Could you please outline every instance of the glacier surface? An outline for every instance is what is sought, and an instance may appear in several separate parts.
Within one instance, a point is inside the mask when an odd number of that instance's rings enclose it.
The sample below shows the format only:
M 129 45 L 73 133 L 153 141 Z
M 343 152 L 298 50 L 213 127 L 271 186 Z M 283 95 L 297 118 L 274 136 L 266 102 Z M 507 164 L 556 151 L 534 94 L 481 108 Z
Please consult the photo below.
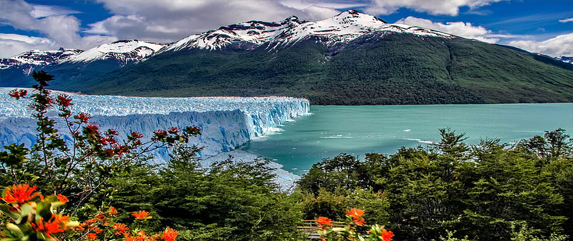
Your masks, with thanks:
M 124 137 L 133 131 L 142 133 L 148 139 L 154 131 L 174 127 L 197 126 L 201 128 L 202 135 L 191 138 L 190 143 L 204 148 L 199 154 L 203 158 L 212 157 L 230 151 L 252 139 L 273 133 L 285 122 L 300 116 L 309 115 L 309 101 L 305 99 L 286 97 L 208 97 L 174 98 L 140 97 L 108 96 L 95 96 L 53 91 L 53 95 L 65 94 L 70 96 L 73 100 L 72 113 L 89 113 L 94 117 L 89 121 L 95 123 L 103 129 L 116 129 L 120 133 L 119 137 Z M 36 124 L 34 119 L 30 118 L 32 113 L 28 108 L 29 100 L 16 100 L 7 94 L 14 88 L 0 88 L 0 147 L 15 143 L 23 143 L 28 147 L 35 143 Z M 66 128 L 62 120 L 55 111 L 47 113 L 58 122 L 56 126 L 66 139 L 70 140 L 69 135 L 65 132 Z M 158 153 L 159 158 L 165 157 L 167 153 Z M 27 89 L 28 93 L 32 93 L 32 89 Z M 281 172 L 281 176 L 288 176 Z

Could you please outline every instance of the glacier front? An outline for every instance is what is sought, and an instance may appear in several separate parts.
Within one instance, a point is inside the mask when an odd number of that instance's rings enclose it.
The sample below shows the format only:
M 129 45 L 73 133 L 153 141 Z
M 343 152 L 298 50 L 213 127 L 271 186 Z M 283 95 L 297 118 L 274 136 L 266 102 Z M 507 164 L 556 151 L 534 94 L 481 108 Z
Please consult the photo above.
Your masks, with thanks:
M 149 138 L 154 131 L 174 127 L 197 126 L 201 128 L 202 135 L 190 139 L 190 143 L 204 148 L 199 154 L 203 158 L 214 156 L 230 151 L 254 138 L 267 135 L 278 129 L 283 123 L 297 117 L 309 114 L 309 101 L 305 99 L 286 97 L 208 97 L 174 98 L 140 97 L 108 96 L 95 96 L 53 91 L 53 95 L 67 94 L 73 99 L 72 113 L 84 112 L 93 115 L 91 121 L 97 124 L 103 129 L 113 128 L 119 131 L 121 137 L 135 131 L 141 133 Z M 32 112 L 28 109 L 29 100 L 17 100 L 10 97 L 9 92 L 14 88 L 0 88 L 0 147 L 14 143 L 23 144 L 28 147 L 35 143 L 36 124 L 34 119 L 30 118 Z M 55 126 L 60 130 L 66 129 L 62 120 L 55 111 L 48 113 L 59 123 Z M 71 138 L 65 132 L 61 132 L 67 140 Z M 33 89 L 26 89 L 30 94 Z M 159 156 L 165 155 L 159 152 Z

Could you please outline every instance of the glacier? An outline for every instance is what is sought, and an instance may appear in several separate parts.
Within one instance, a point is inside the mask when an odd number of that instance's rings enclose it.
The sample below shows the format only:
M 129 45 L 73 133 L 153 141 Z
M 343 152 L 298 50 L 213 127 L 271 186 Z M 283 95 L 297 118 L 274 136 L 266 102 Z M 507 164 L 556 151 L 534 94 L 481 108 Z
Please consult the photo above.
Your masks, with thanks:
M 198 126 L 202 131 L 202 135 L 190 139 L 190 144 L 202 147 L 199 156 L 206 159 L 231 151 L 252 139 L 271 134 L 278 130 L 284 122 L 309 114 L 310 105 L 308 100 L 299 98 L 285 97 L 200 97 L 178 98 L 139 97 L 83 95 L 81 94 L 52 91 L 53 95 L 69 95 L 73 100 L 72 113 L 88 113 L 94 117 L 89 121 L 95 123 L 105 130 L 110 128 L 118 130 L 121 138 L 132 132 L 142 133 L 148 141 L 154 131 L 174 127 Z M 33 112 L 28 108 L 29 100 L 17 100 L 9 96 L 9 92 L 15 88 L 0 88 L 0 147 L 14 143 L 23 144 L 28 147 L 35 143 L 36 121 L 30 117 Z M 56 110 L 48 113 L 57 123 L 56 127 L 66 140 L 71 140 L 70 136 L 63 130 L 67 130 L 62 118 L 57 117 Z M 164 151 L 156 154 L 160 160 L 168 155 Z M 291 179 L 297 177 L 286 175 L 281 170 L 280 175 Z M 34 89 L 18 88 L 27 90 L 30 95 Z M 244 157 L 245 153 L 239 153 Z

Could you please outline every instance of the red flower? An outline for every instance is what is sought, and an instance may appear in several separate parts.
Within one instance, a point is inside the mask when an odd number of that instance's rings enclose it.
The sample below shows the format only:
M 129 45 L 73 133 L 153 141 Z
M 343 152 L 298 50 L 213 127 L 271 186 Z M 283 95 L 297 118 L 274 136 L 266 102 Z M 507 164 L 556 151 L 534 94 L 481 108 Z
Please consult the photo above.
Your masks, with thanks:
M 150 215 L 149 217 L 149 212 L 143 211 L 139 211 L 132 214 L 136 219 L 147 219 L 152 217 Z
M 69 201 L 69 199 L 63 195 L 62 194 L 58 194 L 57 197 L 58 201 L 65 204 L 65 203 Z
M 81 123 L 87 123 L 88 121 L 91 117 L 89 114 L 81 113 L 79 114 L 74 116 L 74 119 L 78 119 Z
M 100 141 L 103 145 L 107 145 L 108 143 L 108 138 L 104 137 L 103 136 L 100 140 Z
M 99 127 L 97 125 L 91 124 L 89 126 L 88 124 L 85 128 L 91 132 L 94 133 L 98 133 L 99 131 Z
M 19 100 L 21 98 L 26 96 L 27 95 L 27 91 L 25 90 L 12 90 L 9 94 L 10 96 Z
M 143 136 L 141 133 L 137 132 L 132 132 L 131 136 L 132 134 L 132 137 L 139 139 L 144 137 Z
M 352 208 L 352 209 L 347 211 L 347 215 L 352 217 L 353 221 L 358 225 L 363 225 L 365 224 L 365 220 L 361 217 L 364 213 L 365 212 L 359 209 Z
M 47 97 L 46 98 L 46 104 L 50 105 L 55 103 L 56 101 L 53 97 L 49 96 Z
M 67 216 L 60 216 L 56 214 L 52 214 L 52 217 L 47 221 L 49 222 L 44 222 L 43 218 L 39 218 L 41 219 L 35 223 L 31 224 L 32 228 L 37 231 L 46 234 L 47 237 L 52 238 L 50 234 L 55 233 L 60 233 L 65 231 L 67 227 L 67 221 L 69 217 Z
M 195 126 L 191 127 L 186 127 L 184 131 L 189 134 L 192 135 L 196 135 L 200 134 L 200 130 L 199 127 Z
M 392 231 L 388 231 L 384 229 L 383 228 L 381 236 L 383 241 L 392 241 L 392 238 L 394 235 Z
M 107 149 L 105 150 L 107 155 L 109 156 L 113 156 L 115 153 L 116 152 L 112 149 Z
M 72 98 L 68 97 L 70 96 L 65 95 L 61 95 L 59 96 L 58 97 L 58 101 L 61 105 L 65 107 L 69 107 L 71 104 Z
M 114 234 L 119 235 L 126 235 L 126 234 L 129 229 L 127 225 L 125 224 L 119 223 L 117 223 L 112 226 L 117 232 Z
M 175 127 L 171 127 L 168 132 L 172 134 L 174 134 L 178 132 L 179 132 L 179 128 Z
M 114 129 L 109 129 L 108 131 L 109 135 L 119 135 L 118 131 Z
M 5 196 L 1 198 L 0 198 L 8 203 L 13 203 L 17 202 L 20 203 L 24 203 L 29 200 L 39 195 L 39 193 L 32 193 L 38 188 L 35 186 L 31 187 L 27 184 L 19 185 L 21 184 L 17 185 L 13 185 L 11 188 L 9 186 L 5 188 Z
M 168 133 L 164 130 L 158 130 L 154 132 L 155 134 L 159 136 L 160 135 L 165 135 Z
M 176 230 L 169 228 L 168 228 L 163 232 L 163 236 L 162 236 L 165 241 L 174 241 L 178 233 Z

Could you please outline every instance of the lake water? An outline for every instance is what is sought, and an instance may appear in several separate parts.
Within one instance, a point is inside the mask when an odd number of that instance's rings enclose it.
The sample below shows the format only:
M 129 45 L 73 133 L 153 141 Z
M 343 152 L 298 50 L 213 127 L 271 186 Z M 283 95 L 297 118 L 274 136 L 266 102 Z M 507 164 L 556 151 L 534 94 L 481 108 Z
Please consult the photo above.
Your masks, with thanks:
M 568 135 L 573 136 L 573 103 L 563 103 L 559 104 L 512 104 L 490 105 L 427 105 L 405 106 L 311 106 L 312 115 L 300 118 L 283 126 L 283 131 L 245 144 L 240 149 L 250 153 L 267 157 L 283 165 L 285 170 L 298 174 L 305 173 L 315 163 L 325 158 L 330 158 L 342 153 L 364 156 L 364 154 L 372 152 L 392 154 L 402 146 L 413 147 L 439 141 L 439 129 L 449 127 L 457 133 L 466 133 L 468 144 L 477 144 L 483 138 L 497 138 L 506 143 L 512 143 L 561 128 L 566 129 Z

